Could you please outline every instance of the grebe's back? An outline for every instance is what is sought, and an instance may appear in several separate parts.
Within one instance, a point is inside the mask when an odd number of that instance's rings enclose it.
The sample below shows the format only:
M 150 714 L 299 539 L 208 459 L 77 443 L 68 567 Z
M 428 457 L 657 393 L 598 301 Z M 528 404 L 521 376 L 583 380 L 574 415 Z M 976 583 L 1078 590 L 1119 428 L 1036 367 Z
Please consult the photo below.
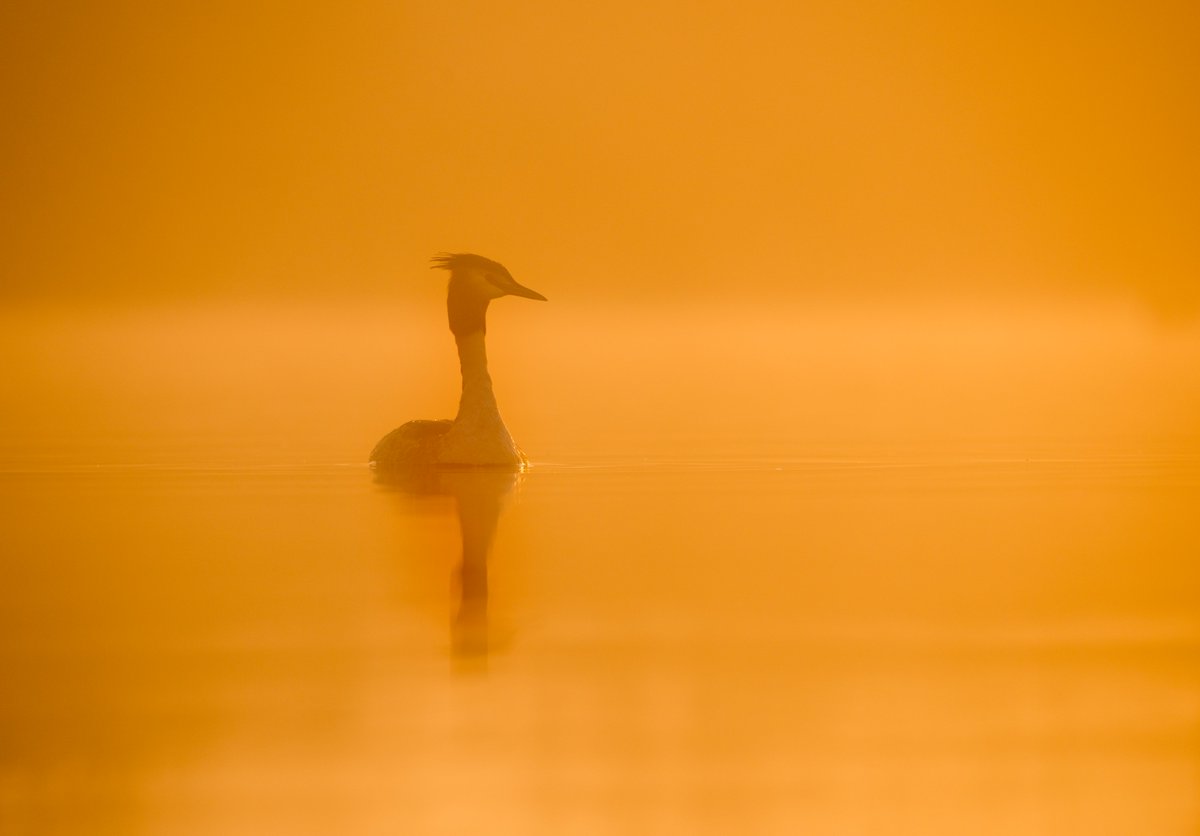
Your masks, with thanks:
M 433 420 L 419 419 L 408 422 L 386 434 L 372 449 L 369 459 L 377 468 L 388 469 L 428 466 L 438 463 L 439 442 L 454 424 L 451 419 Z

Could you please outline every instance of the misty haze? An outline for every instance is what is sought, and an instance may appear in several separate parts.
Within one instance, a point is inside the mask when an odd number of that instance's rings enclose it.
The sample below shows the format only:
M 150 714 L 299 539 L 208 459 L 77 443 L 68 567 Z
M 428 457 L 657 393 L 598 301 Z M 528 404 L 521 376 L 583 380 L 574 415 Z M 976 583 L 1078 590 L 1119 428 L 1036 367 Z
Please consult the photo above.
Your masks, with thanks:
M 0 205 L 0 832 L 7 834 L 475 833 L 1194 834 L 1200 826 L 1200 562 L 1200 306 L 1197 11 L 1186 4 L 1009 6 L 622 3 L 587 9 L 544 3 L 158 6 L 75 3 L 68 9 L 18 1 L 1 10 L 4 190 Z

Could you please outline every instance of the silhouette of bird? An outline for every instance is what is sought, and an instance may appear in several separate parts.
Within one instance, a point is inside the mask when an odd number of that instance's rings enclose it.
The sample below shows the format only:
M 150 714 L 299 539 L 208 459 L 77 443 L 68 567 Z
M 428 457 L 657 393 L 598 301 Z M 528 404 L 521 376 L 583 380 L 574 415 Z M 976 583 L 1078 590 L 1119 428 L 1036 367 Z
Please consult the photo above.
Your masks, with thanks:
M 509 295 L 544 301 L 546 297 L 517 283 L 506 268 L 497 262 L 475 254 L 438 254 L 432 259 L 434 268 L 450 271 L 447 301 L 449 326 L 457 345 L 462 378 L 462 394 L 455 420 L 413 420 L 388 433 L 372 449 L 369 460 L 377 470 L 392 471 L 435 465 L 478 465 L 523 468 L 527 460 L 512 438 L 499 413 L 488 371 L 485 346 L 486 314 L 490 300 Z

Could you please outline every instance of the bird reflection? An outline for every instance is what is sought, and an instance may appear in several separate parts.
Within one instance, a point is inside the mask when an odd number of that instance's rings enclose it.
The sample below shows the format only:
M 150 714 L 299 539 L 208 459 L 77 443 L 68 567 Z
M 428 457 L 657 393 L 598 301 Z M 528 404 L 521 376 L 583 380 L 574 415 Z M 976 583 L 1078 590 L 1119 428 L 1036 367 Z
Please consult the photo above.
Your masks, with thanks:
M 455 500 L 461 538 L 462 556 L 456 572 L 458 606 L 451 623 L 451 646 L 454 657 L 466 662 L 485 662 L 493 645 L 493 633 L 489 620 L 489 582 L 488 559 L 492 543 L 505 500 L 525 474 L 516 469 L 475 467 L 452 468 L 423 466 L 376 472 L 376 481 L 415 496 L 452 496 Z

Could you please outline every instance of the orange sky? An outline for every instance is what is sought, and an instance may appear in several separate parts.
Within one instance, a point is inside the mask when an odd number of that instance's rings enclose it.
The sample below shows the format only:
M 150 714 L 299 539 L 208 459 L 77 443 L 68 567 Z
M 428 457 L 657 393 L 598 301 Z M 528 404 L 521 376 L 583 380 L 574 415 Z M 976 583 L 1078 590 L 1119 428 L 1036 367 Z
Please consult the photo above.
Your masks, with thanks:
M 295 4 L 45 3 L 11 0 L 0 11 L 3 109 L 2 296 L 130 301 L 148 297 L 337 295 L 396 296 L 401 283 L 424 280 L 425 259 L 436 250 L 471 249 L 501 259 L 523 280 L 550 295 L 632 302 L 683 292 L 802 300 L 817 295 L 1099 294 L 1139 298 L 1168 315 L 1200 306 L 1200 163 L 1200 11 L 1193 3 L 709 3 L 613 2 L 589 8 L 552 2 Z

